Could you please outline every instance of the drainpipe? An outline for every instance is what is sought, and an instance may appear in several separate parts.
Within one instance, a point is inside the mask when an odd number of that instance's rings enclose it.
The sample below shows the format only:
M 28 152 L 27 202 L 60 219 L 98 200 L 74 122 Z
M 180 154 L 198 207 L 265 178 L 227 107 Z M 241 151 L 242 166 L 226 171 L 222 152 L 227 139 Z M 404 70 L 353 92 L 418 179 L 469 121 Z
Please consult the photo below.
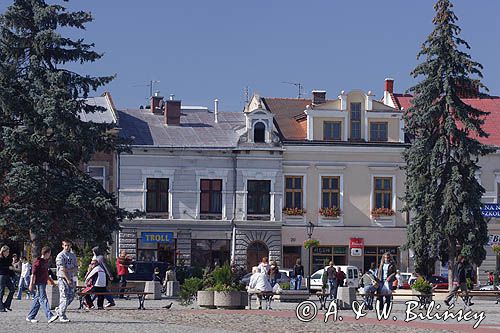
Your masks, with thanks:
M 117 151 L 116 166 L 115 170 L 116 174 L 116 195 L 117 205 L 118 209 L 120 207 L 119 202 L 120 179 L 120 153 L 118 152 Z M 119 248 L 119 234 L 120 230 L 119 229 L 116 233 L 116 240 L 115 253 L 115 257 L 118 258 L 119 256 L 120 249 Z
M 236 155 L 233 150 L 233 172 L 234 176 L 233 181 L 233 212 L 231 222 L 232 229 L 231 250 L 231 264 L 235 264 L 236 236 L 236 227 L 235 223 L 236 213 L 236 200 L 237 178 L 237 164 Z

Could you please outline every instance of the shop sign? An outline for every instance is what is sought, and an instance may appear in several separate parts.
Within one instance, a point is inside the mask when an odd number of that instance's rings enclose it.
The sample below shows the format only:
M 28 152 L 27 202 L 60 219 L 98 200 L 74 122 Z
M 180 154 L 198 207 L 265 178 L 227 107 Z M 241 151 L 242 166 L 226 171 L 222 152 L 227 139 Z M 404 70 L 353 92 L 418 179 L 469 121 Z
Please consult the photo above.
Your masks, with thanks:
M 481 209 L 481 210 L 483 217 L 490 218 L 500 218 L 500 204 L 496 204 L 488 203 L 487 204 L 483 204 L 483 206 Z
M 331 255 L 332 253 L 332 247 L 314 247 L 312 251 L 314 254 Z
M 350 238 L 350 248 L 364 248 L 364 239 L 362 238 Z
M 173 233 L 171 232 L 142 232 L 141 234 L 142 242 L 145 243 L 171 243 L 173 238 Z
M 341 254 L 345 255 L 346 253 L 346 247 L 335 247 L 334 250 L 334 254 Z
M 388 252 L 392 255 L 397 255 L 397 248 L 392 247 L 388 248 L 384 248 L 380 247 L 378 249 L 379 254 L 381 255 L 387 252 Z
M 500 244 L 500 235 L 498 234 L 492 234 L 494 235 L 489 235 L 489 240 L 488 245 L 493 246 L 491 245 Z

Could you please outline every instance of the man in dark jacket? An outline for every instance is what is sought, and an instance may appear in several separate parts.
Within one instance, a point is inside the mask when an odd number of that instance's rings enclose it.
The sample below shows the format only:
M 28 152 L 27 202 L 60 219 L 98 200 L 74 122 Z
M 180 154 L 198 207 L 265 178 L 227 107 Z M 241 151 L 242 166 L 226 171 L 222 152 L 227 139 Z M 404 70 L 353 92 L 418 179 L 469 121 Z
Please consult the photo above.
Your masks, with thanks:
M 456 264 L 454 268 L 453 275 L 453 285 L 452 289 L 447 296 L 444 302 L 448 307 L 451 304 L 449 303 L 458 291 L 459 289 L 465 292 L 467 301 L 469 299 L 467 293 L 468 292 L 466 280 L 466 273 L 465 256 L 459 255 L 456 260 Z M 469 300 L 467 305 L 474 305 Z

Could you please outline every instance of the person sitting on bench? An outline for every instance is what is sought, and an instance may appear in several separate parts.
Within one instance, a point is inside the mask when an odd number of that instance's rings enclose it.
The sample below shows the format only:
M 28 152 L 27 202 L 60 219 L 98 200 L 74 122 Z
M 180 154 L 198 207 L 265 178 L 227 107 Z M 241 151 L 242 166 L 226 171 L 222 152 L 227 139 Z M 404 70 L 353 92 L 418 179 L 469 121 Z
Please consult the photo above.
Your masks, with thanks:
M 85 284 L 88 286 L 93 286 L 88 290 L 84 290 L 84 292 L 93 292 L 100 293 L 107 292 L 106 283 L 106 274 L 104 270 L 97 260 L 92 260 L 89 266 L 89 271 L 86 277 Z M 104 301 L 104 295 L 97 294 L 97 304 L 99 310 L 104 309 L 103 305 Z M 89 309 L 93 307 L 92 299 L 90 294 L 85 294 L 85 304 Z
M 249 290 L 264 292 L 272 292 L 273 290 L 265 272 L 260 272 L 259 267 L 252 267 L 252 275 L 250 279 L 249 286 Z M 262 295 L 257 294 L 257 303 L 258 309 L 262 309 Z

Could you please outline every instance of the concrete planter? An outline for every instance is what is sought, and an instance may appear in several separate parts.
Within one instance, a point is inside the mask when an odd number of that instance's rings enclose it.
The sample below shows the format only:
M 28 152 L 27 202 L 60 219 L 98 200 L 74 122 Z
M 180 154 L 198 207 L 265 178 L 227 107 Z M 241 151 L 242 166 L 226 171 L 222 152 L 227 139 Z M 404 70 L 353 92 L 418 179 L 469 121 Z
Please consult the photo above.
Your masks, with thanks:
M 59 304 L 59 291 L 57 283 L 56 285 L 47 285 L 46 287 L 46 291 L 49 304 L 51 310 L 55 309 Z
M 216 308 L 214 304 L 214 291 L 198 291 L 197 294 L 197 302 L 198 306 L 212 309 Z
M 218 308 L 229 309 L 244 309 L 245 306 L 242 299 L 248 297 L 246 292 L 234 291 L 226 291 L 220 292 L 214 291 L 214 306 Z
M 146 299 L 162 300 L 161 299 L 161 283 L 157 281 L 149 281 L 145 282 L 144 292 L 148 292 L 153 293 L 150 295 L 146 295 Z
M 337 293 L 338 305 L 339 309 L 351 309 L 352 304 L 356 299 L 356 288 L 352 287 L 339 287 L 337 291 Z

